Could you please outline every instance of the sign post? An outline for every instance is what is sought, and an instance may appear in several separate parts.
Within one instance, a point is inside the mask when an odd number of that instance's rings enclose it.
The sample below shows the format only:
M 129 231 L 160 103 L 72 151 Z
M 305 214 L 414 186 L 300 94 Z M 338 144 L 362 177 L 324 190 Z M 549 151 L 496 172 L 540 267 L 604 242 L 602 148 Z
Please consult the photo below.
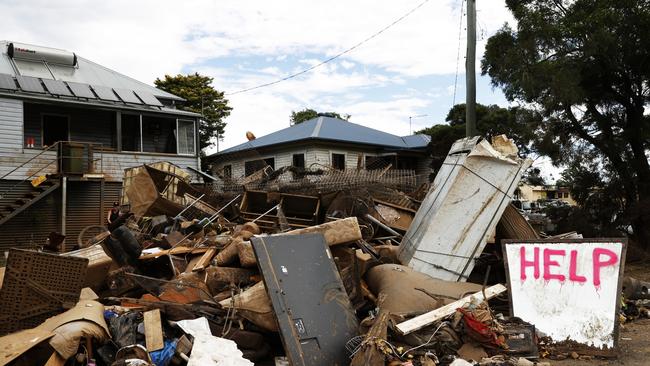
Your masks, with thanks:
M 614 351 L 618 346 L 619 321 L 618 317 L 626 248 L 626 239 L 580 239 L 576 240 L 505 240 L 503 248 L 510 291 L 511 314 L 535 325 L 538 330 L 552 338 L 555 343 L 579 344 L 599 355 L 614 355 Z

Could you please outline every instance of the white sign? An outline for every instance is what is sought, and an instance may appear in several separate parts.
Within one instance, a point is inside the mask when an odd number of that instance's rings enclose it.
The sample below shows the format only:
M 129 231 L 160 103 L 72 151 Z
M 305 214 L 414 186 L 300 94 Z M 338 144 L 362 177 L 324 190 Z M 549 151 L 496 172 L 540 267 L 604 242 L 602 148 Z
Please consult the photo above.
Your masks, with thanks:
M 538 330 L 549 336 L 556 342 L 570 340 L 600 349 L 611 349 L 617 346 L 619 297 L 620 291 L 620 278 L 623 268 L 625 249 L 624 240 L 614 240 L 602 241 L 585 239 L 581 241 L 535 241 L 507 242 L 504 248 L 507 264 L 512 309 L 513 315 L 535 325 Z

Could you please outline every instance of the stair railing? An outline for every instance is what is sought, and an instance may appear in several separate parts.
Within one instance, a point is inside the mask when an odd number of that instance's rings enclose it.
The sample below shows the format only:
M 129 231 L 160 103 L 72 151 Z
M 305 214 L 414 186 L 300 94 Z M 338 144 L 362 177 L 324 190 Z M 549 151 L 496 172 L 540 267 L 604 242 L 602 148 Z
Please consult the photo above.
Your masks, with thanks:
M 101 148 L 102 144 L 71 141 L 58 141 L 47 147 L 26 161 L 16 167 L 9 172 L 3 175 L 0 179 L 4 179 L 13 173 L 27 165 L 47 152 L 56 149 L 57 153 L 51 160 L 27 177 L 0 193 L 0 199 L 3 199 L 7 194 L 11 192 L 19 186 L 39 175 L 53 164 L 58 164 L 57 173 L 67 173 L 62 171 L 63 165 L 63 160 L 67 158 L 77 158 L 72 156 L 64 156 L 62 147 L 67 143 L 77 143 L 87 145 L 89 150 L 95 145 L 100 146 L 100 158 L 87 159 L 88 163 L 88 170 L 94 171 L 96 163 L 99 161 L 100 165 L 100 172 L 103 168 L 103 149 Z

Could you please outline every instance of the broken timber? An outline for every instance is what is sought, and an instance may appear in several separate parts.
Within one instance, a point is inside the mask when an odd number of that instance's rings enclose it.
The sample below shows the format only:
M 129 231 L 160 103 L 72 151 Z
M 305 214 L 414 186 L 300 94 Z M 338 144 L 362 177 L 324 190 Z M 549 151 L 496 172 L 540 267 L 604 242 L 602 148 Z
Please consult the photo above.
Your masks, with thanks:
M 406 335 L 423 328 L 454 313 L 459 308 L 471 301 L 473 297 L 480 301 L 484 300 L 488 300 L 497 296 L 508 290 L 503 284 L 498 284 L 485 289 L 485 299 L 483 296 L 483 292 L 478 292 L 472 295 L 468 296 L 449 304 L 398 324 L 396 328 L 402 335 Z
M 312 233 L 322 233 L 326 242 L 329 246 L 352 242 L 362 239 L 362 235 L 356 217 L 350 217 L 348 218 L 342 219 L 318 225 L 300 229 L 293 230 L 279 235 L 296 235 Z

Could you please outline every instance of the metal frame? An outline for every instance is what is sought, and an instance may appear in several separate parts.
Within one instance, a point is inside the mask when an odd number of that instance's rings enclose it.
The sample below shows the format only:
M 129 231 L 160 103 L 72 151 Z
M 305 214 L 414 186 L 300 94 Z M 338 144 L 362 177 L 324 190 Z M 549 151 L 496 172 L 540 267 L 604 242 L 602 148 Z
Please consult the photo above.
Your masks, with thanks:
M 509 263 L 507 255 L 506 246 L 510 244 L 570 244 L 593 243 L 604 243 L 619 242 L 622 244 L 621 255 L 621 261 L 619 270 L 615 308 L 614 316 L 615 316 L 613 335 L 614 340 L 612 349 L 600 349 L 585 345 L 584 346 L 586 350 L 590 350 L 598 353 L 597 356 L 612 357 L 616 357 L 616 351 L 619 347 L 620 327 L 620 323 L 618 320 L 618 315 L 620 311 L 622 287 L 625 263 L 626 254 L 628 243 L 627 238 L 590 238 L 585 239 L 526 239 L 522 240 L 512 239 L 505 239 L 501 241 L 502 245 L 502 252 L 506 277 L 508 285 L 511 283 L 510 274 L 508 269 Z M 509 299 L 509 307 L 510 315 L 514 316 L 512 297 L 512 293 L 509 289 L 508 293 Z

